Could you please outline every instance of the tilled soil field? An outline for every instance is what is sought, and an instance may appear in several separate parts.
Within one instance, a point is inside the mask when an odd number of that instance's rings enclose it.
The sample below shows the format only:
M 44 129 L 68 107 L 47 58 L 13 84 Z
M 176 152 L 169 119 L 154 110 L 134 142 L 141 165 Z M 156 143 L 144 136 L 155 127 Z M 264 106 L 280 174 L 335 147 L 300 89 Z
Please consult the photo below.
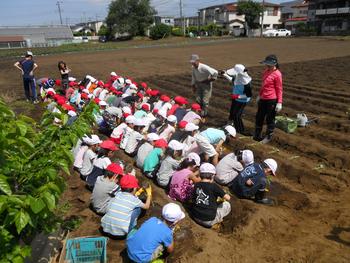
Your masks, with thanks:
M 272 207 L 261 206 L 249 201 L 232 198 L 232 213 L 225 219 L 222 229 L 216 231 L 200 227 L 187 217 L 181 225 L 181 229 L 175 234 L 176 250 L 167 262 L 350 262 L 350 178 L 350 121 L 346 113 L 350 105 L 350 56 L 350 52 L 349 43 L 329 40 L 301 39 L 285 40 L 245 40 L 237 44 L 236 42 L 196 47 L 153 49 L 137 50 L 86 55 L 82 54 L 63 55 L 73 65 L 78 76 L 88 73 L 102 78 L 112 70 L 112 60 L 121 69 L 116 71 L 133 76 L 170 95 L 182 95 L 191 98 L 189 65 L 176 60 L 196 51 L 216 67 L 224 68 L 236 61 L 252 66 L 267 53 L 272 53 L 278 49 L 277 55 L 283 58 L 281 68 L 284 75 L 284 100 L 282 113 L 292 117 L 299 113 L 304 113 L 311 119 L 317 120 L 306 128 L 300 128 L 292 135 L 276 129 L 274 140 L 266 146 L 255 142 L 250 138 L 244 137 L 227 146 L 228 150 L 248 148 L 254 151 L 257 161 L 271 156 L 279 162 L 278 175 L 273 181 L 269 195 L 276 201 L 276 205 Z M 80 216 L 83 220 L 82 225 L 70 234 L 73 236 L 100 235 L 99 228 L 100 218 L 89 209 L 90 192 L 86 190 L 82 182 L 76 174 L 67 178 L 68 188 L 61 201 L 68 202 L 71 206 L 68 216 Z M 223 78 L 215 82 L 207 126 L 221 126 L 226 122 L 228 115 L 230 85 Z M 125 241 L 109 240 L 108 253 L 110 262 L 124 262 Z M 154 195 L 152 208 L 140 222 L 152 215 L 159 215 L 161 206 L 170 201 L 163 190 L 154 186 Z M 246 108 L 244 119 L 248 130 L 253 131 L 255 114 L 257 109 L 255 99 Z M 249 67 L 249 71 L 254 80 L 254 99 L 258 92 L 263 67 Z M 48 74 L 56 71 L 52 62 L 58 60 L 57 56 L 40 58 L 42 71 Z M 7 92 L 18 98 L 21 93 L 21 87 L 12 81 Z M 0 74 L 4 74 L 0 81 L 8 81 L 9 77 L 15 78 L 16 74 L 3 67 Z M 241 52 L 236 51 L 235 55 L 225 56 L 231 45 L 234 49 L 238 45 Z M 115 157 L 131 162 L 133 161 L 118 150 Z M 6 60 L 0 66 L 11 65 Z M 31 109 L 30 114 L 35 116 L 35 111 Z M 318 57 L 325 59 L 319 60 L 310 60 Z M 138 171 L 139 179 L 144 180 Z

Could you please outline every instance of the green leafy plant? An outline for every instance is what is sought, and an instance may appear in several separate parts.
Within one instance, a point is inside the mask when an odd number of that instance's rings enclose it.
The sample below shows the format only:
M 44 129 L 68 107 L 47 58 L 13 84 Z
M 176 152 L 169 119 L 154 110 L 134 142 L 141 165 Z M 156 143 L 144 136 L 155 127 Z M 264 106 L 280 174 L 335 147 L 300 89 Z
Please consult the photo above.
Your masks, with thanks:
M 65 182 L 62 171 L 66 174 L 70 174 L 69 168 L 74 160 L 70 151 L 80 137 L 90 132 L 93 121 L 92 112 L 96 106 L 92 103 L 88 104 L 77 120 L 71 126 L 67 125 L 68 118 L 66 114 L 54 114 L 46 112 L 40 125 L 30 118 L 22 115 L 17 116 L 0 99 L 0 231 L 0 262 L 23 262 L 26 257 L 30 256 L 30 241 L 35 234 L 42 231 L 52 231 L 53 226 L 51 223 L 56 216 L 56 208 L 59 197 L 65 187 Z M 58 126 L 52 123 L 55 117 L 61 119 L 62 125 Z
M 171 35 L 172 29 L 171 27 L 164 24 L 158 24 L 160 25 L 156 25 L 152 27 L 151 26 L 150 33 L 150 38 L 154 40 L 156 40 L 160 39 L 165 38 Z

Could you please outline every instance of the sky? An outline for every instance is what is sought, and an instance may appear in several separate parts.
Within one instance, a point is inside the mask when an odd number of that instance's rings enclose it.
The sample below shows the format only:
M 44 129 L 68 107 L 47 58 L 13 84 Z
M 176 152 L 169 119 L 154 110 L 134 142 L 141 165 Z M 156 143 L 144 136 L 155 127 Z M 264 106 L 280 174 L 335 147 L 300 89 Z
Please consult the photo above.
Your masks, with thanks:
M 0 21 L 0 26 L 16 26 L 39 25 L 55 25 L 60 24 L 60 20 L 57 3 L 57 0 L 0 0 L 0 8 L 1 12 Z M 87 21 L 98 20 L 104 20 L 108 11 L 108 6 L 111 0 L 60 0 L 62 19 L 63 24 L 74 24 Z M 197 14 L 197 10 L 204 7 L 223 3 L 234 2 L 234 0 L 230 1 L 224 0 L 183 0 L 184 14 L 186 16 L 193 16 Z M 168 15 L 178 17 L 179 15 L 179 0 L 151 0 L 151 4 L 157 11 L 159 15 Z M 284 2 L 287 0 L 268 0 L 268 2 L 279 3 Z

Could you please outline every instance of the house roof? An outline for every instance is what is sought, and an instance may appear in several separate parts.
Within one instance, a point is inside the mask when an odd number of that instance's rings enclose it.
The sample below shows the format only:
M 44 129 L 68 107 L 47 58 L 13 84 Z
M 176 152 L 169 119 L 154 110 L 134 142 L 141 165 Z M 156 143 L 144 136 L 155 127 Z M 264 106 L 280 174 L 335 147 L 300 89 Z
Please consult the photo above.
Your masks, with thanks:
M 24 41 L 24 38 L 21 36 L 0 36 L 0 42 L 20 42 Z
M 71 29 L 67 26 L 31 26 L 29 27 L 0 27 L 0 36 L 18 36 L 27 37 L 44 36 L 46 40 L 47 39 L 72 39 L 73 35 Z

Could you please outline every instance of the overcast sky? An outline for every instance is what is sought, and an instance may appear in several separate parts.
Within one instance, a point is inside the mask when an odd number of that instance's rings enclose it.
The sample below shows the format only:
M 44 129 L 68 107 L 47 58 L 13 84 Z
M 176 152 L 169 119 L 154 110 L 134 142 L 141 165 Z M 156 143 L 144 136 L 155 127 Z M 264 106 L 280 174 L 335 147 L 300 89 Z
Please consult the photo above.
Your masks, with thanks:
M 58 11 L 57 0 L 0 0 L 0 8 L 1 12 L 0 19 L 0 26 L 40 25 L 60 24 L 60 20 Z M 62 18 L 64 24 L 73 24 L 90 20 L 103 20 L 107 13 L 108 5 L 112 0 L 61 0 Z M 220 0 L 183 0 L 184 12 L 186 16 L 191 16 L 196 15 L 198 9 L 212 5 L 232 2 L 234 1 Z M 179 16 L 179 0 L 151 0 L 152 5 L 155 7 L 159 15 L 164 15 Z M 285 0 L 271 0 L 267 2 L 272 2 L 276 3 L 285 2 Z

